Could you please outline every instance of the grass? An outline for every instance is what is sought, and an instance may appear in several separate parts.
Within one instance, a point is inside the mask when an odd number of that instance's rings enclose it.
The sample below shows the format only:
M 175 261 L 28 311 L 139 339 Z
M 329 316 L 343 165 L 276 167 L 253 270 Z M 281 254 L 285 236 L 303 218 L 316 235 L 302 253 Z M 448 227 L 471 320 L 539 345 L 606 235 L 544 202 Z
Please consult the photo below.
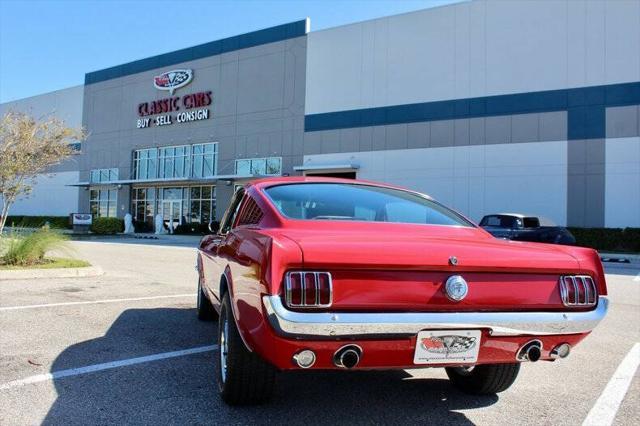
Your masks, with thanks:
M 53 252 L 58 253 L 68 251 L 67 242 L 68 238 L 60 233 L 46 228 L 42 228 L 33 232 L 24 232 L 21 230 L 14 232 L 7 236 L 3 236 L 0 240 L 0 269 L 42 269 L 65 268 L 74 268 L 90 266 L 88 262 L 71 258 L 49 257 L 44 257 L 48 252 L 50 257 Z
M 29 265 L 14 265 L 0 264 L 0 270 L 12 270 L 35 269 L 46 269 L 69 268 L 79 268 L 92 266 L 89 262 L 80 259 L 60 258 L 44 258 L 41 262 Z

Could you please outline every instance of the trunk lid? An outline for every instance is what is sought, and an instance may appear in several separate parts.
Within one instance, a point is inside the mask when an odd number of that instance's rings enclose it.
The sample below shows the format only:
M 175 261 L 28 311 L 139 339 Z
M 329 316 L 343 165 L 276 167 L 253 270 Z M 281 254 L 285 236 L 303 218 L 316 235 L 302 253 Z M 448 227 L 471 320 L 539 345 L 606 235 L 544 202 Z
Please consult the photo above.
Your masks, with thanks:
M 442 227 L 401 225 L 394 229 L 393 225 L 384 225 L 379 232 L 356 229 L 329 229 L 319 233 L 317 229 L 288 229 L 285 235 L 299 245 L 303 253 L 304 270 L 331 272 L 333 279 L 333 311 L 472 311 L 557 310 L 566 309 L 561 300 L 558 285 L 558 275 L 580 271 L 580 265 L 575 258 L 556 246 L 496 239 L 481 229 L 473 228 Z M 468 295 L 461 301 L 455 302 L 447 297 L 444 284 L 451 275 L 461 275 L 468 283 Z

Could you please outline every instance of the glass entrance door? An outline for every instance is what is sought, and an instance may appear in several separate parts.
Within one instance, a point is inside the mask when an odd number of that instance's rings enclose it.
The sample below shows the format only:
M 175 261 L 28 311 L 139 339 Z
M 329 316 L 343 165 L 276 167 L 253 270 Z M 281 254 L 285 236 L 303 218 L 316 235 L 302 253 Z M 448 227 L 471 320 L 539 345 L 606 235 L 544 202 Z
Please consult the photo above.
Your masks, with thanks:
M 183 202 L 182 198 L 183 192 L 183 188 L 162 188 L 161 213 L 166 227 L 169 228 L 172 222 L 174 228 L 183 223 Z
M 173 219 L 173 225 L 174 227 L 182 223 L 181 219 L 182 217 L 181 206 L 182 202 L 174 200 L 164 200 L 162 203 L 163 219 L 168 228 Z

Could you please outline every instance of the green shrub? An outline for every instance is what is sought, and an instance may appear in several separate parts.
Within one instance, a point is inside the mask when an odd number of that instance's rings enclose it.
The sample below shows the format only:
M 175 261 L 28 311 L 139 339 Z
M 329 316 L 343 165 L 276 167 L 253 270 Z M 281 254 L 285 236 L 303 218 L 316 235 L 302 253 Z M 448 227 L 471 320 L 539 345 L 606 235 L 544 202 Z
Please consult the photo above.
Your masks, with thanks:
M 629 252 L 640 252 L 640 228 L 569 228 L 570 232 L 576 237 L 576 245 L 593 248 L 600 251 Z
M 69 218 L 68 216 L 31 216 L 16 215 L 8 217 L 6 222 L 7 226 L 23 228 L 39 228 L 48 223 L 51 228 L 58 229 L 70 229 Z
M 122 219 L 110 217 L 102 217 L 100 218 L 94 218 L 90 229 L 93 233 L 100 234 L 113 234 L 123 232 L 124 228 L 124 223 Z
M 0 262 L 7 265 L 19 265 L 24 266 L 37 264 L 43 262 L 45 253 L 50 250 L 63 248 L 67 238 L 58 232 L 42 229 L 25 236 L 21 236 L 15 233 L 5 238 L 6 244 L 6 250 L 0 259 Z

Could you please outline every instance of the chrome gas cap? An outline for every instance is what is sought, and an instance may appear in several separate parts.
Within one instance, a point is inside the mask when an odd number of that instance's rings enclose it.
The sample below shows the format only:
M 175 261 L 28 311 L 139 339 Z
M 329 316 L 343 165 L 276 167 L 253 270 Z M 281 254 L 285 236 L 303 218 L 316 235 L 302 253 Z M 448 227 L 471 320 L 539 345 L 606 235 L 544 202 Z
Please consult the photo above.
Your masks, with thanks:
M 448 278 L 445 284 L 445 291 L 448 298 L 453 301 L 458 302 L 462 300 L 467 296 L 468 292 L 468 285 L 466 281 L 462 276 L 458 275 L 453 275 Z

